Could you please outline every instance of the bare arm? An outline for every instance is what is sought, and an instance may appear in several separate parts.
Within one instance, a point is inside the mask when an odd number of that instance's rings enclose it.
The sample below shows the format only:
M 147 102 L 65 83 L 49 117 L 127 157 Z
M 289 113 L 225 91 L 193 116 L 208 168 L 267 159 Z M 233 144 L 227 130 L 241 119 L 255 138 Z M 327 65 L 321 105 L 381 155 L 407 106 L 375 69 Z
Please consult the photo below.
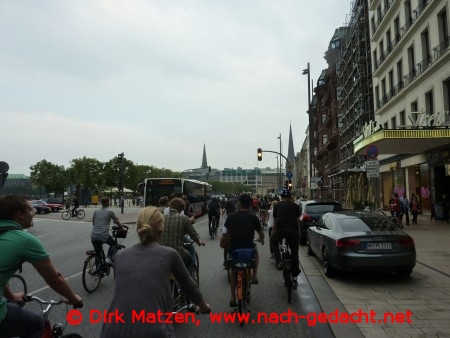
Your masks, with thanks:
M 49 286 L 54 290 L 60 294 L 67 299 L 69 304 L 78 304 L 83 301 L 79 295 L 75 294 L 59 271 L 57 271 L 50 259 L 47 258 L 34 263 L 32 264 L 38 272 L 44 279 Z

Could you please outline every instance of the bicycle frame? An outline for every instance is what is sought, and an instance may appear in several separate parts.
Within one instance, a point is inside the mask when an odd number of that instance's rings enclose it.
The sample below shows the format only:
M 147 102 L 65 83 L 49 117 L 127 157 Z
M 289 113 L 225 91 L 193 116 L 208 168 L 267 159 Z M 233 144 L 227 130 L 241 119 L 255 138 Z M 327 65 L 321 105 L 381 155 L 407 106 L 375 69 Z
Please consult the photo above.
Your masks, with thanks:
M 236 283 L 236 294 L 237 306 L 236 310 L 240 313 L 246 313 L 251 311 L 247 307 L 247 305 L 250 301 L 251 279 L 251 270 L 255 265 L 255 261 L 256 249 L 238 249 L 232 252 L 232 260 L 233 264 L 232 269 L 233 273 Z M 245 323 L 242 320 L 240 323 L 242 325 Z

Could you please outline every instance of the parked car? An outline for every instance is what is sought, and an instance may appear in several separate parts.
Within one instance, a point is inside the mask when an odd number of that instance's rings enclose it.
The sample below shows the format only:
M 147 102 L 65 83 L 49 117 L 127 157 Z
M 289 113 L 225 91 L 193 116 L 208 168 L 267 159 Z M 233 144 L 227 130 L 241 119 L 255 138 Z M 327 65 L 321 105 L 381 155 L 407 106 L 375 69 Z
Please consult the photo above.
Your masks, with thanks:
M 308 246 L 308 254 L 315 255 L 322 260 L 323 270 L 327 276 L 332 277 L 338 270 L 349 271 L 392 271 L 399 275 L 406 276 L 410 275 L 416 263 L 416 257 L 415 244 L 413 238 L 403 231 L 388 217 L 377 212 L 357 211 L 343 211 L 323 214 L 315 225 L 309 228 L 307 232 Z
M 49 204 L 59 204 L 63 205 L 64 203 L 63 204 L 63 200 L 62 198 L 58 198 L 50 197 L 48 198 L 43 198 L 42 200 Z
M 305 245 L 307 241 L 307 229 L 312 226 L 321 216 L 327 212 L 338 211 L 343 209 L 340 203 L 332 199 L 316 199 L 314 200 L 304 200 L 299 202 L 300 210 L 300 244 Z
M 54 212 L 59 212 L 59 210 L 63 209 L 63 205 L 58 203 L 48 203 L 43 200 L 32 200 L 31 203 L 32 203 L 34 207 L 39 206 L 44 206 L 50 208 L 51 211 Z
M 42 205 L 34 205 L 33 203 L 33 207 L 36 214 L 47 214 L 51 212 L 52 212 L 50 208 L 50 207 Z

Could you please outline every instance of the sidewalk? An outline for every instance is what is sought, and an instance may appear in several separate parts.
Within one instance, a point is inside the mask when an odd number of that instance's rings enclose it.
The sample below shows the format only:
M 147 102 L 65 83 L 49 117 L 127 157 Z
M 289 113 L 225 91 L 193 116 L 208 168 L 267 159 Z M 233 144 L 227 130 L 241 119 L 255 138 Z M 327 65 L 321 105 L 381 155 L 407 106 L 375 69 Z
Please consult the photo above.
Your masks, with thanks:
M 409 278 L 398 278 L 394 276 L 378 274 L 361 274 L 345 275 L 335 278 L 327 278 L 323 276 L 321 264 L 316 258 L 301 254 L 300 261 L 307 278 L 312 282 L 318 281 L 323 289 L 323 281 L 332 289 L 338 300 L 333 302 L 330 298 L 322 297 L 319 301 L 324 312 L 331 312 L 338 308 L 349 313 L 360 311 L 368 313 L 372 310 L 377 312 L 376 320 L 382 319 L 384 314 L 388 312 L 395 314 L 401 313 L 406 314 L 407 310 L 412 311 L 411 322 L 395 323 L 359 323 L 355 326 L 360 332 L 354 332 L 355 325 L 349 324 L 330 324 L 337 337 L 349 336 L 353 337 L 359 334 L 364 337 L 450 337 L 450 224 L 435 220 L 430 221 L 430 216 L 418 215 L 418 225 L 404 226 L 403 230 L 413 237 L 416 245 L 417 263 Z M 323 291 L 314 289 L 318 299 Z

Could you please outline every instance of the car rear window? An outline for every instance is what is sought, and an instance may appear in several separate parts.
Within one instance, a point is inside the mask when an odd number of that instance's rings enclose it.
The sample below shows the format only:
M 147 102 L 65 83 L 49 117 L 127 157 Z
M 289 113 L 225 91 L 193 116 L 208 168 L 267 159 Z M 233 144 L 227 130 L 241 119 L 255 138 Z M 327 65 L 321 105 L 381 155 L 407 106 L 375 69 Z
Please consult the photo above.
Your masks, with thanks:
M 379 217 L 364 217 L 360 218 L 350 218 L 340 219 L 339 223 L 341 227 L 344 232 L 354 232 L 365 231 L 363 232 L 372 231 L 392 231 L 397 230 L 397 226 L 392 221 L 387 218 Z
M 325 213 L 339 210 L 339 205 L 333 204 L 311 204 L 305 206 L 305 211 L 306 213 L 315 214 L 323 214 Z

